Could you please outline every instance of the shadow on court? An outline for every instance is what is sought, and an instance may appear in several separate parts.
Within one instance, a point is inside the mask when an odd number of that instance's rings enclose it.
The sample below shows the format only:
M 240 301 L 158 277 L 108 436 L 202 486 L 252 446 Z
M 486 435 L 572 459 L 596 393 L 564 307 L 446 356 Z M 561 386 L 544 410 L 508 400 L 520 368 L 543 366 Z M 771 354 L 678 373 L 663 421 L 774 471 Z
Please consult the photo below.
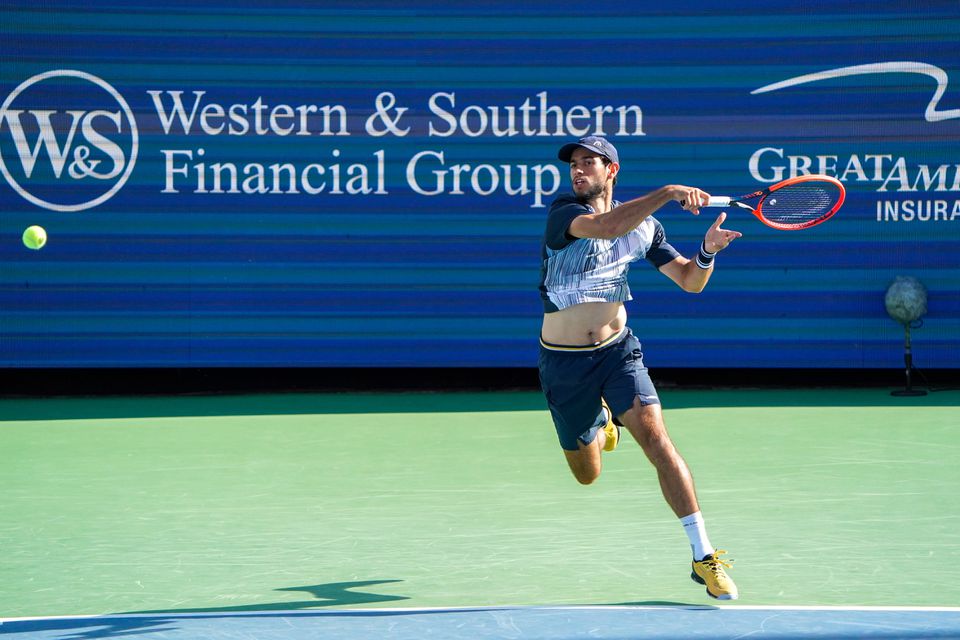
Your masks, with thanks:
M 56 638 L 60 640 L 75 640 L 143 635 L 148 638 L 154 633 L 164 637 L 179 631 L 185 619 L 203 616 L 208 625 L 216 626 L 217 614 L 226 614 L 219 619 L 249 620 L 256 615 L 272 616 L 281 611 L 288 615 L 312 609 L 331 607 L 345 607 L 408 600 L 407 596 L 379 594 L 368 591 L 367 587 L 404 582 L 401 580 L 368 580 L 364 581 L 340 582 L 308 586 L 279 588 L 275 591 L 307 593 L 311 598 L 269 603 L 200 608 L 140 611 L 104 616 L 7 621 L 0 626 L 0 634 L 24 633 L 39 638 Z M 391 615 L 390 610 L 385 610 L 379 615 Z M 351 615 L 348 611 L 339 615 Z
M 403 580 L 368 580 L 360 581 L 331 583 L 309 586 L 280 588 L 275 591 L 309 593 L 313 598 L 262 604 L 235 605 L 219 607 L 141 611 L 128 613 L 147 614 L 219 613 L 287 611 L 294 611 L 325 607 L 342 607 L 408 600 L 408 596 L 388 595 L 355 590 L 378 585 L 399 583 Z

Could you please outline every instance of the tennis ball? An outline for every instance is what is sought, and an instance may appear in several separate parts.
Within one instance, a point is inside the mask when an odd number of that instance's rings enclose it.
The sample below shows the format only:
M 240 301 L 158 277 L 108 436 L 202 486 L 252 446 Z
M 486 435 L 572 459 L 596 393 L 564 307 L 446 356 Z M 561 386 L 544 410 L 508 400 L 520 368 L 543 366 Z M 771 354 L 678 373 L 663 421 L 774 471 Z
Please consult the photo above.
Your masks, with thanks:
M 47 234 L 44 228 L 38 225 L 34 225 L 27 228 L 22 235 L 23 244 L 29 249 L 36 250 L 43 248 L 47 241 Z

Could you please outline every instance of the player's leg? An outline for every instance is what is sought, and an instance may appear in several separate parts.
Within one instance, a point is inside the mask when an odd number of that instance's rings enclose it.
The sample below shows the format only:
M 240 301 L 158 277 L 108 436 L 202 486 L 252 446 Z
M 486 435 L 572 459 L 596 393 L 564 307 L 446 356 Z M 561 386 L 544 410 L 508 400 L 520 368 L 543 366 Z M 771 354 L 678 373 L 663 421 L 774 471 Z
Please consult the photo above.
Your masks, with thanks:
M 737 595 L 736 587 L 723 570 L 729 566 L 718 558 L 722 551 L 716 551 L 710 544 L 697 499 L 693 477 L 686 463 L 669 436 L 663 417 L 659 397 L 643 361 L 639 343 L 631 333 L 622 345 L 617 369 L 608 377 L 603 392 L 617 416 L 640 445 L 648 459 L 655 467 L 662 492 L 668 504 L 680 520 L 689 539 L 694 557 L 692 579 L 707 586 L 707 592 L 713 597 L 723 599 L 735 599 Z
M 641 404 L 641 398 L 636 396 L 633 406 L 619 418 L 641 447 L 648 459 L 655 467 L 662 492 L 667 502 L 679 519 L 700 511 L 695 491 L 694 481 L 686 463 L 674 445 L 668 434 L 663 419 L 660 404 Z
M 578 449 L 574 451 L 564 449 L 563 451 L 570 469 L 576 479 L 580 484 L 589 485 L 598 479 L 602 471 L 601 444 L 606 438 L 601 431 L 590 443 L 578 442 Z
M 569 467 L 577 481 L 585 485 L 591 484 L 600 476 L 602 469 L 602 452 L 608 452 L 615 449 L 619 441 L 619 427 L 614 424 L 612 412 L 606 404 L 602 402 L 602 413 L 603 426 L 599 428 L 595 424 L 587 431 L 577 438 L 578 449 L 574 451 L 563 449 Z
M 704 585 L 710 597 L 725 600 L 738 599 L 738 588 L 724 571 L 731 566 L 718 557 L 726 551 L 715 550 L 709 541 L 697 498 L 693 478 L 688 466 L 668 435 L 659 403 L 643 405 L 637 396 L 632 407 L 619 418 L 637 441 L 656 470 L 662 492 L 668 504 L 680 520 L 690 541 L 693 554 L 691 579 Z
M 612 450 L 619 440 L 619 430 L 613 423 L 613 413 L 601 398 L 600 386 L 602 378 L 595 376 L 596 354 L 588 350 L 581 352 L 556 352 L 541 347 L 539 366 L 541 383 L 556 430 L 559 441 L 570 469 L 577 481 L 583 484 L 590 484 L 598 478 L 602 470 L 602 452 Z
M 606 372 L 603 393 L 620 422 L 629 430 L 657 471 L 658 479 L 665 499 L 676 515 L 681 518 L 699 511 L 693 479 L 689 469 L 668 435 L 661 411 L 659 396 L 644 364 L 640 343 L 629 329 L 626 336 L 617 346 L 617 352 L 611 354 L 611 367 Z

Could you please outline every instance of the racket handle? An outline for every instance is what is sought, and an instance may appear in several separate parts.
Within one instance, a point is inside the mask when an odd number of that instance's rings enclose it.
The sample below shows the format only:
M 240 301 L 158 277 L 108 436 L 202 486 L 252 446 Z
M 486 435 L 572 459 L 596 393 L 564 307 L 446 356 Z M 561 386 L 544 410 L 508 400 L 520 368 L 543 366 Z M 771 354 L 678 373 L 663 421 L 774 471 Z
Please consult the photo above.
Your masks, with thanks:
M 730 205 L 732 198 L 727 196 L 711 196 L 705 206 L 708 207 L 726 207 Z M 681 199 L 680 203 L 681 207 L 686 206 L 686 201 Z

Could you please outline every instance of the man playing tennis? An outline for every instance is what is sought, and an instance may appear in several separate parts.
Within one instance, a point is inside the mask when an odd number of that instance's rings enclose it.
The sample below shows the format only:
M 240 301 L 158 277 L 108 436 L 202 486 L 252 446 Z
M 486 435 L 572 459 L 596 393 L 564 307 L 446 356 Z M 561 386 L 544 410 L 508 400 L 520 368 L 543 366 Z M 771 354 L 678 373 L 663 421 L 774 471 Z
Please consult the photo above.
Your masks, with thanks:
M 690 471 L 667 434 L 657 393 L 642 359 L 640 344 L 627 326 L 624 302 L 632 299 L 627 280 L 629 264 L 643 257 L 686 292 L 701 292 L 712 275 L 714 256 L 742 234 L 721 228 L 725 212 L 709 227 L 696 260 L 686 259 L 667 242 L 662 225 L 651 215 L 672 200 L 696 216 L 710 195 L 694 187 L 668 185 L 623 204 L 612 198 L 620 165 L 615 147 L 603 137 L 589 136 L 561 147 L 558 158 L 569 163 L 573 193 L 556 198 L 549 211 L 542 249 L 541 294 L 544 306 L 539 363 L 540 379 L 567 462 L 576 479 L 585 486 L 600 477 L 602 452 L 611 451 L 618 445 L 620 424 L 626 426 L 656 469 L 664 497 L 681 522 L 693 548 L 692 579 L 705 586 L 709 596 L 725 600 L 738 598 L 737 588 L 723 568 L 731 566 L 718 558 L 726 551 L 713 549 L 708 539 Z

